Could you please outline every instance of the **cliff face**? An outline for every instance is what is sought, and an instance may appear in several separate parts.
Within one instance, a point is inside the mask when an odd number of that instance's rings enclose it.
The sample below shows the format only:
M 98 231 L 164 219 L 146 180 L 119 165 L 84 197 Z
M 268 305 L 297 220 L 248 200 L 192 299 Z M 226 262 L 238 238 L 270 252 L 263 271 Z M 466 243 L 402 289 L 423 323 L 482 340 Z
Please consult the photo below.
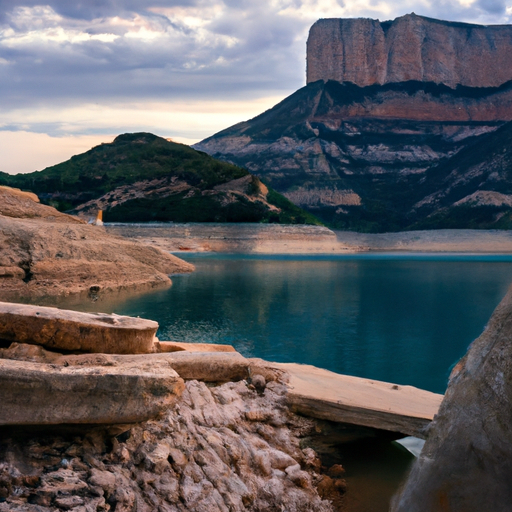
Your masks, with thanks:
M 362 87 L 375 84 L 395 83 L 412 80 L 445 84 L 453 88 L 459 85 L 474 87 L 497 87 L 512 79 L 512 26 L 481 26 L 469 24 L 446 22 L 410 14 L 391 21 L 382 22 L 370 19 L 321 19 L 312 26 L 307 44 L 307 82 L 334 80 L 340 82 L 351 82 Z
M 296 204 L 312 212 L 332 227 L 365 231 L 390 231 L 424 228 L 508 228 L 512 219 L 508 183 L 510 128 L 498 129 L 512 120 L 512 26 L 488 27 L 447 22 L 410 15 L 382 24 L 375 20 L 319 20 L 311 29 L 308 45 L 308 84 L 260 116 L 222 131 L 196 145 L 198 149 L 245 167 L 251 172 L 266 179 L 274 188 Z
M 429 431 L 426 443 L 419 458 L 414 464 L 402 491 L 391 508 L 392 512 L 423 512 L 456 511 L 475 512 L 485 510 L 500 512 L 509 511 L 512 498 L 511 484 L 512 464 L 512 438 L 509 426 L 512 413 L 512 374 L 510 337 L 512 330 L 512 294 L 511 289 L 493 314 L 484 332 L 470 347 L 468 352 L 453 370 L 445 397 Z

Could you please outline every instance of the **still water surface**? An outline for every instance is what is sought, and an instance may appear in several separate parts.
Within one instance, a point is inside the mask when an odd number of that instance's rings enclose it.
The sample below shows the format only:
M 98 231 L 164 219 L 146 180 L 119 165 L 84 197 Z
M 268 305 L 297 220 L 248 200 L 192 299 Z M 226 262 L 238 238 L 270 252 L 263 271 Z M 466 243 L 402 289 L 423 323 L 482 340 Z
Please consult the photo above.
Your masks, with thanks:
M 115 313 L 142 316 L 160 323 L 159 338 L 165 340 L 232 344 L 243 355 L 272 361 L 307 363 L 341 373 L 420 387 L 437 392 L 445 391 L 450 368 L 465 352 L 468 346 L 482 331 L 491 314 L 512 281 L 512 256 L 424 255 L 385 254 L 338 256 L 279 257 L 199 254 L 179 255 L 196 265 L 196 273 L 174 276 L 171 289 L 141 295 L 117 304 L 113 309 Z
M 136 296 L 122 302 L 98 303 L 85 307 L 154 319 L 160 323 L 159 339 L 233 344 L 242 354 L 276 361 L 308 363 L 342 373 L 415 386 L 444 393 L 450 368 L 465 352 L 468 346 L 482 331 L 492 312 L 512 282 L 512 256 L 372 254 L 326 257 L 282 257 L 179 254 L 196 265 L 196 273 L 174 276 L 171 289 Z M 331 455 L 333 463 L 341 463 L 345 467 L 348 490 L 345 499 L 346 512 L 388 512 L 391 495 L 395 493 L 413 458 L 409 453 L 395 443 L 364 439 L 359 442 L 343 445 Z

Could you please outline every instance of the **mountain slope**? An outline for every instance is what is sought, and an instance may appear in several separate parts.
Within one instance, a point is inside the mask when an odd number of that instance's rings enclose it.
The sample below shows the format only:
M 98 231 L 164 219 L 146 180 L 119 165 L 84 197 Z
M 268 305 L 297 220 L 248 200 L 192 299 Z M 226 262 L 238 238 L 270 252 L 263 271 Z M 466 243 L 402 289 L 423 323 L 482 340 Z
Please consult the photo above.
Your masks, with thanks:
M 433 83 L 409 82 L 361 87 L 348 83 L 318 81 L 305 86 L 268 111 L 253 119 L 225 130 L 193 146 L 216 157 L 242 166 L 270 183 L 274 188 L 296 204 L 310 211 L 333 227 L 366 231 L 396 231 L 422 225 L 421 217 L 433 214 L 432 209 L 414 206 L 438 191 L 436 187 L 446 179 L 447 162 L 463 149 L 474 147 L 512 118 L 512 82 L 493 88 L 450 87 Z M 481 189 L 473 181 L 473 189 L 467 188 L 468 195 Z M 434 229 L 438 225 L 433 222 L 428 225 Z
M 212 158 L 187 146 L 169 141 L 148 133 L 121 134 L 110 144 L 103 144 L 62 163 L 34 173 L 14 176 L 0 174 L 0 183 L 32 191 L 38 194 L 42 201 L 59 208 L 84 217 L 95 216 L 98 210 L 104 210 L 104 221 L 184 221 L 318 223 L 313 217 L 268 188 L 244 169 Z

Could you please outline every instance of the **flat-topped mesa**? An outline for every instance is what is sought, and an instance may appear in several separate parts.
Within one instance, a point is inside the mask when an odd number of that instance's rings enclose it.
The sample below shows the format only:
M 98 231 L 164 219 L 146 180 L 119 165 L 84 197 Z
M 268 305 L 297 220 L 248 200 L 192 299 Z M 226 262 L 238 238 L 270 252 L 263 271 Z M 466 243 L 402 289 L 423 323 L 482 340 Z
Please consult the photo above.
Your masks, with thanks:
M 371 19 L 321 19 L 311 27 L 307 44 L 307 83 L 332 80 L 340 82 L 351 82 L 361 87 L 377 84 L 395 83 L 407 81 L 433 82 L 454 88 L 458 85 L 473 87 L 497 87 L 512 80 L 512 25 L 485 26 L 444 21 L 418 16 L 413 13 L 388 21 L 382 22 Z

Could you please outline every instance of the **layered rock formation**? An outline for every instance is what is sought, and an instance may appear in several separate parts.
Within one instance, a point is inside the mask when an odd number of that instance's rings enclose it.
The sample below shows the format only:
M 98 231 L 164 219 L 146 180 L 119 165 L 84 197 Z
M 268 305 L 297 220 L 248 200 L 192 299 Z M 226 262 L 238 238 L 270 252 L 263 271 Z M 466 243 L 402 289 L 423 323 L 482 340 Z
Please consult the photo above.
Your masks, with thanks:
M 282 372 L 262 367 L 259 373 L 253 373 L 253 385 L 247 380 L 250 363 L 238 354 L 228 354 L 224 364 L 216 365 L 203 353 L 190 359 L 181 373 L 185 377 L 188 369 L 201 378 L 201 367 L 215 387 L 193 380 L 186 384 L 173 368 L 173 360 L 163 356 L 84 354 L 63 354 L 41 348 L 38 328 L 29 333 L 22 327 L 18 339 L 30 344 L 12 343 L 7 349 L 0 349 L 0 387 L 2 398 L 0 424 L 3 428 L 0 444 L 0 510 L 20 510 L 38 512 L 69 510 L 76 512 L 101 511 L 188 511 L 267 510 L 316 511 L 326 512 L 334 510 L 329 498 L 340 503 L 345 484 L 337 470 L 337 481 L 321 473 L 321 463 L 313 449 L 300 448 L 299 439 L 307 431 L 315 431 L 314 421 L 294 417 L 285 406 L 286 385 L 277 379 Z M 106 329 L 113 332 L 128 327 L 124 337 L 118 340 L 117 351 L 124 354 L 139 343 L 138 334 L 115 314 L 104 326 L 94 322 L 85 325 L 83 314 L 66 311 L 54 312 L 54 323 L 61 323 L 64 331 L 73 333 L 69 320 L 76 316 L 78 330 L 74 345 L 81 345 L 80 338 L 90 338 L 90 350 L 102 350 Z M 28 321 L 33 320 L 33 306 L 18 305 L 11 327 L 15 340 L 24 310 Z M 38 426 L 37 430 L 20 430 L 23 425 Z M 52 332 L 47 320 L 40 330 Z M 40 431 L 46 424 L 59 431 Z M 48 321 L 49 308 L 39 308 Z M 9 326 L 3 326 L 0 338 L 9 332 Z M 218 386 L 219 381 L 239 380 Z M 6 426 L 16 426 L 16 430 L 6 430 Z M 229 361 L 234 355 L 238 362 Z
M 512 412 L 512 347 L 510 340 L 512 329 L 512 289 L 496 309 L 482 335 L 474 341 L 465 357 L 456 365 L 451 375 L 448 389 L 439 411 L 430 428 L 426 444 L 405 485 L 392 508 L 394 512 L 420 512 L 456 511 L 475 512 L 485 510 L 500 512 L 509 511 L 512 498 L 512 439 L 509 423 Z
M 343 509 L 345 491 L 344 468 L 338 464 L 324 465 L 312 446 L 328 454 L 330 444 L 370 437 L 391 440 L 411 431 L 421 433 L 436 411 L 441 396 L 415 389 L 339 375 L 302 365 L 279 364 L 245 358 L 226 346 L 191 345 L 153 340 L 152 354 L 128 354 L 141 343 L 128 318 L 115 315 L 90 315 L 39 307 L 5 304 L 16 312 L 11 325 L 0 325 L 0 389 L 2 397 L 0 412 L 0 511 L 48 512 L 58 510 L 78 512 L 101 511 L 256 511 L 328 512 Z M 45 331 L 51 336 L 59 324 L 65 336 L 76 334 L 76 343 L 66 342 L 67 353 L 61 353 L 62 345 L 40 344 Z M 110 354 L 96 353 L 104 347 L 104 340 L 119 336 L 116 331 L 125 330 Z M 38 312 L 45 318 L 39 329 L 25 329 L 21 316 L 29 323 Z M 69 322 L 76 316 L 78 334 Z M 79 353 L 80 347 L 94 353 Z M 292 410 L 311 417 L 298 416 Z
M 374 20 L 321 20 L 312 27 L 308 44 L 308 85 L 260 116 L 222 131 L 194 146 L 213 155 L 246 167 L 255 174 L 266 179 L 278 191 L 300 206 L 314 213 L 333 227 L 366 231 L 391 231 L 429 227 L 485 228 L 508 227 L 501 214 L 510 210 L 506 204 L 510 192 L 495 180 L 472 180 L 472 159 L 477 158 L 485 166 L 494 167 L 508 145 L 507 136 L 501 136 L 500 148 L 491 154 L 481 150 L 481 145 L 490 146 L 497 129 L 512 120 L 512 77 L 508 60 L 512 54 L 512 26 L 488 27 L 450 23 L 409 15 L 391 22 L 380 23 Z M 507 195 L 498 208 L 470 199 L 480 191 Z M 431 219 L 442 208 L 456 207 L 466 204 L 465 214 L 452 213 Z M 454 157 L 462 150 L 474 154 L 461 165 Z M 445 198 L 440 203 L 421 209 L 432 195 Z M 497 181 L 503 181 L 505 171 L 501 170 Z
M 53 208 L 37 203 L 32 198 L 3 187 L 0 191 L 0 288 L 0 300 L 24 299 L 87 294 L 95 300 L 106 291 L 135 290 L 170 285 L 169 274 L 193 271 L 193 266 L 156 248 L 109 235 L 100 227 L 88 225 L 76 218 L 59 212 Z
M 512 26 L 482 26 L 471 24 L 449 22 L 418 16 L 413 13 L 385 22 L 369 19 L 320 19 L 311 28 L 307 44 L 307 83 L 323 80 L 334 80 L 341 83 L 350 82 L 361 87 L 377 84 L 395 83 L 413 80 L 447 85 L 453 88 L 459 85 L 471 87 L 497 87 L 512 79 Z

